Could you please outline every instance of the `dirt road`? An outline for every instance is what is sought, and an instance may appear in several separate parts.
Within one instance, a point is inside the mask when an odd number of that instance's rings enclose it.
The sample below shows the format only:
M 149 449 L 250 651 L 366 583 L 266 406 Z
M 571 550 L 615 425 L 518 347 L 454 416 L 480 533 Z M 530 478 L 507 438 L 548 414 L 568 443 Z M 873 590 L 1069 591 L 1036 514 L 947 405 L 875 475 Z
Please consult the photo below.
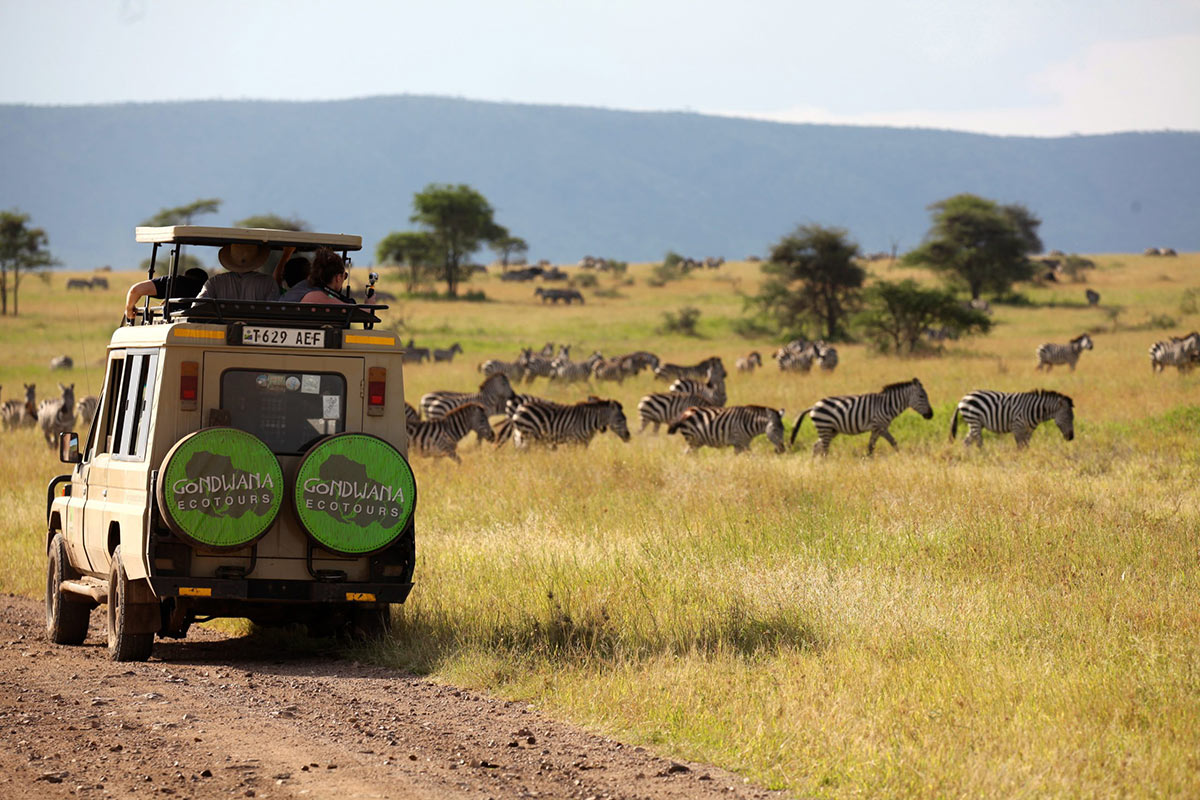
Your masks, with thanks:
M 81 647 L 53 646 L 44 639 L 42 603 L 24 597 L 0 596 L 0 798 L 119 797 L 198 798 L 223 797 L 356 799 L 361 798 L 765 798 L 779 795 L 746 784 L 737 776 L 701 764 L 673 762 L 551 720 L 521 704 L 502 701 L 336 657 L 264 652 L 262 641 L 228 638 L 195 627 L 185 643 L 158 642 L 151 662 L 121 665 L 108 660 L 101 612 L 94 612 L 89 640 Z

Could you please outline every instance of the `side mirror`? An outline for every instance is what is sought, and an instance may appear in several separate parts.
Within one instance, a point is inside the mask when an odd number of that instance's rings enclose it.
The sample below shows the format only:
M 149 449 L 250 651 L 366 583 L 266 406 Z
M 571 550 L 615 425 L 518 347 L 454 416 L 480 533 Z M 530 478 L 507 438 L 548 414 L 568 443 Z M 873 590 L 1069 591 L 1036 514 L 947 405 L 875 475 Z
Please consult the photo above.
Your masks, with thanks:
M 79 438 L 77 432 L 64 432 L 59 434 L 59 457 L 61 462 L 68 463 L 81 463 L 82 457 L 79 451 Z

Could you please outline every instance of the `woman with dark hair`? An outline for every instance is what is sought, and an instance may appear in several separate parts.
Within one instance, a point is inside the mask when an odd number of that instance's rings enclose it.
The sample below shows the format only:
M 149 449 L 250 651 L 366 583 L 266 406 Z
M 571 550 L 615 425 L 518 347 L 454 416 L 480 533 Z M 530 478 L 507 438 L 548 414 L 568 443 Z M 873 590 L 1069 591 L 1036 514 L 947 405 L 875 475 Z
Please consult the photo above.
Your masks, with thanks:
M 328 248 L 320 248 L 315 251 L 307 282 L 313 288 L 301 298 L 300 302 L 332 304 L 349 302 L 341 293 L 347 278 L 347 273 L 343 259 Z

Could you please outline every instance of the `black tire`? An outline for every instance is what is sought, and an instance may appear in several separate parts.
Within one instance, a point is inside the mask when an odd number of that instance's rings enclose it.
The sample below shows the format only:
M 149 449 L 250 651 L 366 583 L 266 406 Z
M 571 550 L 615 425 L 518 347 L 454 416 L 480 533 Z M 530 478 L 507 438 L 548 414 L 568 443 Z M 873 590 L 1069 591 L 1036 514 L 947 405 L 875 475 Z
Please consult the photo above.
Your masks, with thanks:
M 129 581 L 121 560 L 120 547 L 113 554 L 110 570 L 107 616 L 108 626 L 108 650 L 112 659 L 119 662 L 130 661 L 145 661 L 150 657 L 154 640 L 154 633 L 128 633 L 129 615 L 128 595 L 129 591 Z
M 64 536 L 57 532 L 52 539 L 48 550 L 46 592 L 46 634 L 48 639 L 56 644 L 79 645 L 86 639 L 89 623 L 90 612 L 94 604 L 62 593 L 61 585 L 64 581 L 79 578 L 78 573 L 71 567 L 67 557 Z

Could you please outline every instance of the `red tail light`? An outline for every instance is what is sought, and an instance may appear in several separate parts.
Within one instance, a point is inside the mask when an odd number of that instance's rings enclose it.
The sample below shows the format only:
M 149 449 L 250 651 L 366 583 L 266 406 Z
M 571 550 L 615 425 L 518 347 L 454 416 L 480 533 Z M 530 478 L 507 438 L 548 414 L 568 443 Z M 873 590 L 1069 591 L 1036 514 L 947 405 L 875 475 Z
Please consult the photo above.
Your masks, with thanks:
M 382 367 L 369 367 L 367 373 L 367 414 L 373 416 L 383 415 L 386 402 L 386 369 Z
M 198 379 L 199 367 L 198 362 L 184 361 L 181 365 L 180 392 L 180 410 L 196 410 L 198 406 Z

